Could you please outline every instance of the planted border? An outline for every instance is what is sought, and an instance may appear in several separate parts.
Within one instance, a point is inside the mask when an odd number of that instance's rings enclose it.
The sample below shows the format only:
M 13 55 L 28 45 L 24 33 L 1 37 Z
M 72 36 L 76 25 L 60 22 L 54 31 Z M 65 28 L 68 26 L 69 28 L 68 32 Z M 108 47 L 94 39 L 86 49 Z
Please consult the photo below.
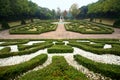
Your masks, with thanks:
M 47 55 L 46 54 L 42 54 L 34 58 L 29 61 L 15 65 L 12 66 L 0 67 L 0 80 L 8 80 L 13 79 L 21 74 L 22 74 L 34 68 L 39 65 L 42 65 L 47 59 Z
M 16 52 L 4 53 L 6 54 L 2 53 L 0 54 L 0 58 L 3 58 L 12 56 L 21 55 L 30 54 L 35 52 L 41 49 L 48 48 L 46 47 L 50 47 L 54 44 L 50 43 L 45 43 L 47 44 L 40 45 L 36 47 L 28 49 L 22 51 Z
M 119 65 L 115 65 L 111 64 L 113 65 L 110 64 L 106 64 L 92 61 L 92 60 L 86 58 L 79 55 L 74 55 L 74 59 L 81 65 L 81 64 L 86 67 L 90 70 L 93 71 L 97 73 L 101 73 L 102 75 L 110 77 L 114 80 L 119 80 L 120 78 L 120 66 Z
M 86 45 L 77 43 L 76 42 L 72 42 L 72 43 L 67 44 L 74 47 L 82 48 L 81 49 L 92 52 L 96 54 L 112 54 L 120 56 L 120 46 L 119 46 L 115 44 L 114 43 L 113 48 L 109 49 L 97 48 Z
M 40 70 L 31 72 L 21 77 L 19 80 L 88 80 L 86 76 L 81 72 L 80 72 L 72 67 L 73 66 L 68 65 L 68 64 L 64 58 L 63 56 L 53 56 L 52 60 L 52 64 L 51 64 L 44 68 Z
M 52 47 L 48 48 L 47 52 L 48 50 L 48 53 L 73 53 L 74 49 L 70 46 L 64 45 L 53 45 Z
M 67 31 L 71 31 L 80 33 L 85 34 L 110 34 L 114 32 L 113 28 L 100 24 L 97 24 L 85 21 L 76 21 L 69 24 L 67 24 L 66 23 L 65 28 Z

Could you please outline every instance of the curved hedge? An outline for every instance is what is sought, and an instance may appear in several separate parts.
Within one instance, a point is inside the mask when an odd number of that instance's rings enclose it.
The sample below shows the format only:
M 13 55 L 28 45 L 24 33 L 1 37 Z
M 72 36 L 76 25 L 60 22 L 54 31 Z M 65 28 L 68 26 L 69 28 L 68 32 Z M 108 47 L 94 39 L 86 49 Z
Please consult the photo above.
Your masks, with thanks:
M 91 70 L 95 72 L 100 73 L 105 76 L 111 77 L 113 80 L 119 80 L 120 78 L 120 65 L 106 64 L 92 61 L 92 60 L 86 58 L 79 55 L 74 55 L 74 59 L 81 65 L 81 64 L 86 67 L 90 70 Z
M 9 80 L 13 79 L 18 76 L 36 67 L 37 66 L 42 65 L 47 59 L 47 55 L 46 54 L 42 54 L 38 56 L 26 62 L 25 62 L 15 65 L 3 67 L 0 67 L 0 80 Z
M 50 43 L 46 43 L 46 44 L 41 45 L 28 49 L 22 50 L 24 51 L 14 52 L 2 53 L 0 54 L 0 58 L 3 58 L 12 56 L 21 55 L 30 54 L 35 52 L 41 49 L 48 48 L 46 47 L 50 47 L 54 44 Z

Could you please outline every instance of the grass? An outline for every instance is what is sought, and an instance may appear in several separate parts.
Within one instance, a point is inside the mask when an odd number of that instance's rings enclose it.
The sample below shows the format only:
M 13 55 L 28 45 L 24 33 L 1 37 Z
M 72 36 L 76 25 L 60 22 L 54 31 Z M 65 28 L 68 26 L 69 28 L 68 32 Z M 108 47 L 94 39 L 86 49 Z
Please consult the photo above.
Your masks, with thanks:
M 92 61 L 92 60 L 85 58 L 79 55 L 74 55 L 74 59 L 81 65 L 85 66 L 86 67 L 90 70 L 95 72 L 96 73 L 101 73 L 102 75 L 110 77 L 114 80 L 119 80 L 120 78 L 120 65 L 106 64 Z
M 48 48 L 47 52 L 48 50 L 48 53 L 73 53 L 74 50 L 73 49 L 71 46 L 64 45 L 58 44 L 60 45 L 53 45 L 52 47 Z
M 47 59 L 47 55 L 46 54 L 42 54 L 38 56 L 26 62 L 25 62 L 15 65 L 10 66 L 0 67 L 0 80 L 12 80 L 10 79 L 14 80 L 13 79 L 21 74 L 26 72 L 34 68 L 39 65 L 42 65 Z
M 85 34 L 110 34 L 114 32 L 113 28 L 112 28 L 108 26 L 103 25 L 90 22 L 84 21 L 73 21 L 72 23 L 68 24 L 65 25 L 65 27 L 67 31 L 71 31 L 80 33 Z
M 52 64 L 48 65 L 48 66 L 40 70 L 31 72 L 25 75 L 18 80 L 88 80 L 84 74 L 80 72 L 79 72 L 71 66 L 69 66 L 64 58 L 64 57 L 61 56 L 57 57 L 59 56 L 54 56 L 52 60 Z

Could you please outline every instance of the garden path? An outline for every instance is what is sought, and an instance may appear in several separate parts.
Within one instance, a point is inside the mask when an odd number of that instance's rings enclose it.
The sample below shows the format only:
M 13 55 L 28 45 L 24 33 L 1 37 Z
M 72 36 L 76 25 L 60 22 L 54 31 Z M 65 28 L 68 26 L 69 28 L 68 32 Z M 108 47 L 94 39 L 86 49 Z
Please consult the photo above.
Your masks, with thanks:
M 26 34 L 23 35 L 21 34 L 22 35 L 18 34 L 20 35 L 16 34 L 13 35 L 9 34 L 9 30 L 5 30 L 0 32 L 0 39 L 81 39 L 85 38 L 83 39 L 88 38 L 105 38 L 114 39 L 112 38 L 119 39 L 120 37 L 120 29 L 116 28 L 114 28 L 115 32 L 112 34 L 83 34 L 67 31 L 65 29 L 64 24 L 60 23 L 59 22 L 57 30 L 55 31 L 45 33 L 32 35 L 30 34 Z

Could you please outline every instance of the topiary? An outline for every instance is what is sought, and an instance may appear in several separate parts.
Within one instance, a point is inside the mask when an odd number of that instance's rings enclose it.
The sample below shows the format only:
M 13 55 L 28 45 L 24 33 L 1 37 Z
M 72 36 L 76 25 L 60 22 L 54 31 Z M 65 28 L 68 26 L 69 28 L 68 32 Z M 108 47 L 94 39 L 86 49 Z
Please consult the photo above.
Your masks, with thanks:
M 2 24 L 2 29 L 9 29 L 10 27 L 8 23 L 4 20 L 0 23 Z
M 23 18 L 21 21 L 21 25 L 27 24 L 26 23 L 24 19 Z
M 118 19 L 114 22 L 113 26 L 116 27 L 120 28 L 120 18 Z

